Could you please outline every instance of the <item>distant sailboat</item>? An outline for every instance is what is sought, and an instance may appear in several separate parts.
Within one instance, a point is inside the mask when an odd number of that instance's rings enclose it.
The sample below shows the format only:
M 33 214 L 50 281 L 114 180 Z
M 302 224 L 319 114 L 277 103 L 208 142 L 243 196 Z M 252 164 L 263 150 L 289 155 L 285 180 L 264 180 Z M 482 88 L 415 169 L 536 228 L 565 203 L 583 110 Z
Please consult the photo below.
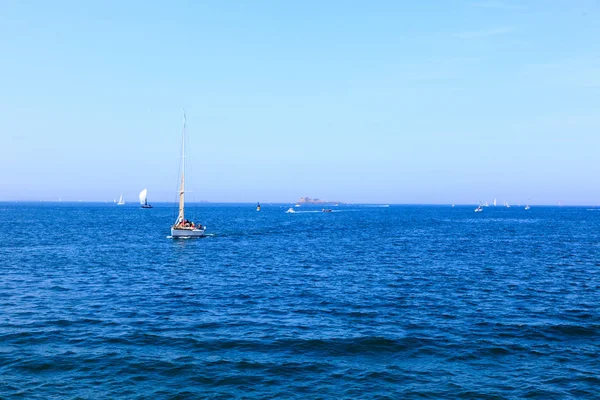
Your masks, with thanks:
M 496 197 L 493 202 L 494 207 L 496 207 L 497 204 Z
M 174 238 L 186 238 L 201 237 L 205 236 L 205 231 L 206 227 L 200 224 L 196 224 L 193 222 L 185 219 L 184 209 L 185 205 L 185 193 L 184 189 L 185 183 L 185 142 L 186 124 L 185 111 L 184 113 L 182 135 L 181 171 L 181 178 L 179 194 L 179 211 L 177 219 L 171 229 L 171 236 Z
M 481 201 L 478 206 L 474 211 L 477 212 L 482 212 L 483 210 L 481 203 Z
M 506 208 L 510 208 L 510 206 L 507 201 L 504 201 L 504 205 Z
M 260 203 L 257 203 L 257 207 L 256 210 L 259 211 L 261 210 L 261 206 Z
M 124 205 L 125 203 L 124 199 L 123 194 L 121 194 L 118 202 L 117 205 Z
M 529 202 L 529 198 L 528 201 L 525 207 L 525 210 L 529 210 L 530 209 Z
M 142 208 L 153 208 L 152 205 L 148 204 L 147 199 L 147 189 L 145 189 L 140 192 L 139 197 L 140 203 Z

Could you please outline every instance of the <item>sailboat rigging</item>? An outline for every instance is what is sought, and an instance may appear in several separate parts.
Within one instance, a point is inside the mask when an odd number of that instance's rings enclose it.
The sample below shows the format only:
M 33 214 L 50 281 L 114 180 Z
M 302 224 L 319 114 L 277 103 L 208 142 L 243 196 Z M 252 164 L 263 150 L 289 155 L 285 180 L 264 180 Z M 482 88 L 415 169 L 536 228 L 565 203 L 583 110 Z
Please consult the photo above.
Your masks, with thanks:
M 181 178 L 179 192 L 179 211 L 177 219 L 171 228 L 171 236 L 174 238 L 184 238 L 201 237 L 205 236 L 205 231 L 206 227 L 188 220 L 185 217 L 185 145 L 186 123 L 186 117 L 184 112 L 183 122 L 182 137 L 181 164 Z

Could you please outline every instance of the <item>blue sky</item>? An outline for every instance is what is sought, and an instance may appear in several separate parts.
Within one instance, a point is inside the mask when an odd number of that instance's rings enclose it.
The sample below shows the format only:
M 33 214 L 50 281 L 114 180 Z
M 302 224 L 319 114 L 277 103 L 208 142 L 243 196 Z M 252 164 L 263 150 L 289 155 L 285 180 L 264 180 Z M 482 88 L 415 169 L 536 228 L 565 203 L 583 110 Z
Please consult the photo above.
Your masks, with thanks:
M 65 200 L 110 201 L 122 192 L 130 201 L 146 186 L 151 201 L 175 201 L 182 108 L 186 109 L 190 142 L 189 186 L 192 200 L 287 202 L 305 196 L 352 202 L 409 203 L 471 203 L 496 198 L 514 203 L 551 204 L 600 204 L 600 4 L 596 1 L 513 1 L 509 0 L 437 1 L 264 1 L 248 2 L 53 1 L 0 1 L 0 200 Z

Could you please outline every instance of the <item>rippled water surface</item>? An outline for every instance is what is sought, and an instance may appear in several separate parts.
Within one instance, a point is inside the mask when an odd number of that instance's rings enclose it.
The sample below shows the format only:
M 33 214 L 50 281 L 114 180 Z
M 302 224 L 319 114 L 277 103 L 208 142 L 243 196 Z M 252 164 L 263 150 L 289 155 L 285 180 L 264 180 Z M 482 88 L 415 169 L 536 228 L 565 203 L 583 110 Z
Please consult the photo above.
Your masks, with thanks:
M 197 219 L 215 236 L 192 240 L 167 239 L 176 212 L 170 204 L 145 210 L 131 204 L 121 207 L 104 204 L 0 204 L 0 397 L 5 398 L 338 398 L 598 398 L 600 391 L 600 213 L 584 208 L 487 208 L 477 215 L 471 207 L 392 206 L 388 207 L 339 206 L 332 213 L 312 212 L 284 213 L 290 205 L 264 205 L 260 213 L 251 205 L 203 205 L 196 208 Z

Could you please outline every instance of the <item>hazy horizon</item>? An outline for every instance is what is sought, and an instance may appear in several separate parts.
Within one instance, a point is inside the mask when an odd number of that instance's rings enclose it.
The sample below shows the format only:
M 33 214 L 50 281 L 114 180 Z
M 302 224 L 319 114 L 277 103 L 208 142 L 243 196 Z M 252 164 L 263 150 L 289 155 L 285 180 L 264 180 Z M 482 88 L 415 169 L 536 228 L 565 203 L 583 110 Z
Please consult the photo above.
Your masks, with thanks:
M 301 206 L 308 207 L 316 207 L 337 204 L 341 206 L 380 206 L 384 205 L 389 206 L 446 206 L 469 207 L 480 204 L 478 203 L 388 203 L 382 202 L 374 203 L 345 202 L 325 201 L 322 203 L 315 203 L 301 204 Z M 226 204 L 235 205 L 247 205 L 254 206 L 259 202 L 262 206 L 275 205 L 285 206 L 299 203 L 295 201 L 287 201 L 283 202 L 271 201 L 248 202 L 242 201 L 235 202 L 227 201 L 210 201 L 201 200 L 197 201 L 186 201 L 187 205 L 199 204 L 216 205 Z M 113 201 L 103 200 L 68 200 L 59 199 L 55 200 L 0 200 L 0 203 L 28 203 L 73 204 L 79 203 L 96 204 L 106 204 L 113 205 Z M 532 202 L 518 203 L 509 203 L 510 207 L 521 207 L 527 205 L 539 207 L 597 207 L 599 204 L 566 204 L 562 202 L 554 204 L 536 203 Z M 177 201 L 158 201 L 152 202 L 147 202 L 152 205 L 162 205 L 167 204 L 176 207 L 178 203 Z M 126 200 L 124 206 L 139 206 L 139 202 Z M 503 202 L 498 202 L 497 207 L 488 201 L 489 208 L 504 208 Z
M 270 1 L 246 4 L 116 2 L 11 2 L 0 5 L 0 50 L 4 56 L 0 68 L 0 201 L 109 201 L 123 193 L 127 202 L 136 202 L 139 191 L 148 187 L 150 203 L 176 200 L 182 109 L 186 108 L 189 137 L 188 201 L 289 203 L 302 196 L 354 203 L 405 204 L 475 204 L 496 199 L 514 204 L 591 205 L 599 203 L 600 91 L 600 4 L 589 1 L 475 1 L 350 3 L 342 1 L 289 3 Z

